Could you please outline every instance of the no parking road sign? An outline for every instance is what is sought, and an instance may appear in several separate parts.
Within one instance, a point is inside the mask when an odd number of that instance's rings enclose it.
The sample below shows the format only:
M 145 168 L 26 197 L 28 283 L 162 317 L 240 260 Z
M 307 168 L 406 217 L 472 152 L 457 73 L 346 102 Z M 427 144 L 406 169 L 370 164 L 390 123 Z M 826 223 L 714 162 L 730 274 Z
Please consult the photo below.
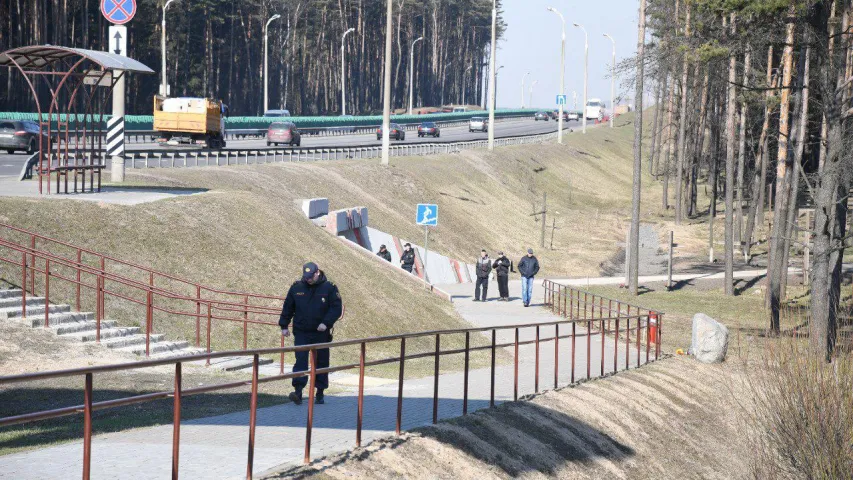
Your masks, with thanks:
M 417 204 L 417 215 L 416 219 L 417 225 L 426 226 L 437 226 L 438 220 L 438 207 L 434 204 Z
M 100 8 L 102 13 L 107 20 L 114 24 L 121 25 L 130 21 L 134 16 L 137 10 L 136 0 L 101 0 Z

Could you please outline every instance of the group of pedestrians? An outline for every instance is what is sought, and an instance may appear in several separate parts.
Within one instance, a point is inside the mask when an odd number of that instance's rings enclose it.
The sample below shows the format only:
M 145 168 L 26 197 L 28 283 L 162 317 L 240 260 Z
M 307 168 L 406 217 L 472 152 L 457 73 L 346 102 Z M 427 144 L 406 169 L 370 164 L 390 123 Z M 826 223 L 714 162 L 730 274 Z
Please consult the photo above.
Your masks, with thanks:
M 476 278 L 474 302 L 483 302 L 488 301 L 488 291 L 489 281 L 493 269 L 497 279 L 499 294 L 498 301 L 510 301 L 508 283 L 510 273 L 515 273 L 513 262 L 506 257 L 503 252 L 498 252 L 498 258 L 492 261 L 485 249 L 483 248 L 475 266 Z M 533 249 L 528 249 L 526 256 L 522 257 L 517 266 L 522 282 L 522 300 L 525 307 L 529 306 L 532 294 L 533 279 L 540 269 L 538 259 L 534 256 Z
M 400 263 L 401 268 L 409 273 L 412 273 L 415 262 L 415 253 L 409 242 L 404 245 L 404 251 L 401 256 Z M 385 260 L 391 263 L 392 259 L 390 252 L 387 250 L 386 245 L 382 244 L 376 255 Z

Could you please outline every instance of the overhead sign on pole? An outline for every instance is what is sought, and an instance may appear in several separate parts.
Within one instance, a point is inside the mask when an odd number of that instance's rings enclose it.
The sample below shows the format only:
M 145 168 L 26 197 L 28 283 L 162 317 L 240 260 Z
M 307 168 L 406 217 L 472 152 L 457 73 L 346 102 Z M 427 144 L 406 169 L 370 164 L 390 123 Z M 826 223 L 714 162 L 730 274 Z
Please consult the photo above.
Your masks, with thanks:
M 137 9 L 136 0 L 101 0 L 100 6 L 101 12 L 106 19 L 110 22 L 117 25 L 122 25 L 130 21 L 135 16 Z
M 417 211 L 416 224 L 422 226 L 438 226 L 438 208 L 436 204 L 417 204 Z
M 556 98 L 556 104 L 559 105 L 566 105 L 567 101 L 567 96 L 565 95 L 557 95 Z
M 120 25 L 111 25 L 108 30 L 109 48 L 108 52 L 127 57 L 127 27 Z

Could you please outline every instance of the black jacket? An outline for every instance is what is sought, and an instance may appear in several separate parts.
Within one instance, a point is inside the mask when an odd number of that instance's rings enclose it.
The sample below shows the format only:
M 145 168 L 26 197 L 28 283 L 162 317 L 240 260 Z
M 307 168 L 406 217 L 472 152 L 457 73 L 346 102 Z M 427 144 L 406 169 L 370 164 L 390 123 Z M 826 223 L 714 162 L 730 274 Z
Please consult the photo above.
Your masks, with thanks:
M 508 276 L 510 272 L 514 272 L 513 265 L 511 261 L 505 256 L 501 256 L 493 262 L 493 267 L 496 272 L 496 275 L 501 277 Z
M 376 255 L 385 260 L 389 262 L 392 260 L 390 252 L 386 249 L 383 253 L 383 251 L 379 251 Z
M 530 257 L 525 255 L 518 263 L 518 270 L 522 277 L 528 278 L 532 278 L 538 273 L 539 269 L 539 264 L 538 259 L 534 256 Z
M 401 257 L 403 268 L 410 270 L 413 268 L 415 261 L 415 256 L 414 249 L 410 249 L 408 252 L 404 251 Z
M 487 257 L 478 259 L 476 265 L 476 274 L 478 278 L 488 278 L 491 272 L 492 268 L 492 264 L 491 259 Z
M 327 328 L 331 329 L 342 314 L 342 301 L 337 287 L 334 283 L 327 281 L 322 271 L 317 283 L 311 285 L 303 281 L 297 281 L 289 289 L 280 315 L 279 324 L 281 328 L 287 328 L 293 319 L 293 331 L 316 332 L 320 323 L 325 324 Z

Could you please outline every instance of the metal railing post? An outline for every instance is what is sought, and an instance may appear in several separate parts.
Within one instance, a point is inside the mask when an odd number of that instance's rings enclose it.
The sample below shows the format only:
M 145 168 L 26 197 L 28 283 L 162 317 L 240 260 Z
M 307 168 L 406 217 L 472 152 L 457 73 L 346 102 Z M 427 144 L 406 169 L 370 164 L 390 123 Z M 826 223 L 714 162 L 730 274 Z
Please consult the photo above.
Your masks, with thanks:
M 84 430 L 83 453 L 83 470 L 82 474 L 83 480 L 87 480 L 90 478 L 91 456 L 92 424 L 93 382 L 92 373 L 85 373 L 84 400 Z
M 586 355 L 586 368 L 587 366 L 586 378 L 588 381 L 591 377 L 591 342 L 592 330 L 591 332 L 592 323 L 590 319 L 587 319 L 587 325 L 586 338 L 587 342 Z
M 45 262 L 45 301 L 44 324 L 44 328 L 49 328 L 50 298 L 50 259 L 46 257 Z
M 534 392 L 538 394 L 539 388 L 539 365 L 540 347 L 539 343 L 540 335 L 540 328 L 538 324 L 535 329 L 535 350 L 536 348 L 535 357 L 535 369 Z
M 554 365 L 554 389 L 558 389 L 558 383 L 559 361 L 559 329 L 560 325 L 559 323 L 555 325 L 555 349 L 554 356 L 555 354 Z
M 616 338 L 614 342 L 614 368 L 613 366 L 614 373 L 618 372 L 618 350 L 619 338 L 620 318 L 617 316 L 615 320 L 616 334 Z
M 82 259 L 82 254 L 81 249 L 77 248 L 77 264 L 75 268 L 76 272 L 76 299 L 75 310 L 80 313 L 81 310 L 81 269 L 80 267 Z
M 469 366 L 470 332 L 466 331 L 465 334 L 465 342 L 464 365 L 463 397 L 463 415 L 467 415 L 468 405 L 468 390 L 469 370 Z
M 435 356 L 434 379 L 434 387 L 433 410 L 433 424 L 437 423 L 438 419 L 439 382 L 440 358 L 440 334 L 436 334 L 435 347 Z
M 571 350 L 571 382 L 569 383 L 575 384 L 575 367 L 576 359 L 575 361 L 576 353 L 576 323 L 574 320 L 572 323 Z
M 605 360 L 604 356 L 605 348 L 605 320 L 601 318 L 601 327 L 600 325 L 601 333 L 600 331 L 601 337 L 601 349 L 602 349 L 600 357 L 600 376 L 604 376 L 604 370 Z
M 397 408 L 396 429 L 395 431 L 396 435 L 400 435 L 401 431 L 402 410 L 403 400 L 404 369 L 405 359 L 405 349 L 406 339 L 404 336 L 401 340 L 400 351 L 399 370 L 398 389 Z
M 252 480 L 253 472 L 254 447 L 255 443 L 255 434 L 257 419 L 258 382 L 259 370 L 259 354 L 253 354 L 252 381 L 250 407 L 248 456 L 247 467 L 247 472 L 246 476 L 247 480 Z
M 196 287 L 196 347 L 200 347 L 200 329 L 201 309 L 200 304 L 201 306 L 200 298 L 201 300 L 201 288 L 198 284 Z
M 517 326 L 515 329 L 514 358 L 514 401 L 518 401 L 518 368 L 519 346 L 519 329 Z
M 359 381 L 358 388 L 357 413 L 356 447 L 361 447 L 362 432 L 364 391 L 365 360 L 366 352 L 366 343 L 362 341 L 360 345 L 359 366 Z
M 26 309 L 27 303 L 27 255 L 25 251 L 22 254 L 22 278 L 21 282 L 22 298 L 22 318 L 26 319 L 27 315 Z
M 211 316 L 212 312 L 211 303 L 207 302 L 207 326 L 206 330 L 207 342 L 206 349 L 208 354 L 212 353 L 211 352 Z M 209 356 L 206 360 L 206 366 L 210 366 L 210 359 Z
M 179 454 L 180 436 L 181 414 L 182 377 L 182 362 L 177 361 L 175 367 L 173 414 L 173 423 L 172 468 L 172 476 L 173 480 L 177 480 L 179 472 Z
M 310 463 L 310 454 L 311 440 L 313 425 L 313 420 L 316 382 L 316 367 L 317 357 L 315 348 L 310 348 L 310 372 L 308 388 L 309 388 L 308 405 L 308 413 L 305 442 L 304 457 L 303 461 L 306 464 Z
M 630 320 L 631 320 L 629 315 L 626 319 L 626 370 L 630 370 Z
M 249 298 L 247 294 L 244 298 L 244 304 L 243 319 L 244 317 L 243 326 L 243 350 L 247 350 L 248 322 L 248 306 Z
M 492 329 L 491 357 L 490 378 L 490 407 L 495 407 L 495 376 L 496 354 L 496 329 Z

